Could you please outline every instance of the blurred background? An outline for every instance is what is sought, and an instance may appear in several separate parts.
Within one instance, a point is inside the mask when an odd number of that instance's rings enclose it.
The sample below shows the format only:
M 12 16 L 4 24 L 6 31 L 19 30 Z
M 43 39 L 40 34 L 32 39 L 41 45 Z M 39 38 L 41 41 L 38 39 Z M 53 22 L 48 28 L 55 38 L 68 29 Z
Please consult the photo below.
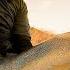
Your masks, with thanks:
M 25 0 L 25 3 L 26 1 L 28 8 L 29 12 L 28 16 L 29 14 L 29 21 L 31 26 L 36 28 L 39 29 L 46 31 L 51 31 L 55 33 L 56 34 L 58 34 L 68 32 L 70 31 L 70 0 Z
M 25 0 L 26 3 L 28 8 L 28 13 L 29 23 L 31 27 L 30 31 L 31 33 L 32 41 L 33 45 L 39 44 L 40 43 L 46 40 L 48 40 L 52 38 L 56 35 L 65 33 L 70 32 L 70 0 Z

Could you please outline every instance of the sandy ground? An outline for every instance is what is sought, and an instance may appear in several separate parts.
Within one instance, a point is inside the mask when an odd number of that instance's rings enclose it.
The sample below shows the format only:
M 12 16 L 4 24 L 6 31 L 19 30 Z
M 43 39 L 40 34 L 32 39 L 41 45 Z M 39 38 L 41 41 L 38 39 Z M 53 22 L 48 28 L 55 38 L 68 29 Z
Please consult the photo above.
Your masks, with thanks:
M 66 36 L 66 34 L 64 37 L 59 35 L 60 36 L 58 36 L 55 38 L 49 41 L 48 44 L 51 44 L 47 46 L 51 47 L 49 46 L 53 47 L 52 46 L 54 47 L 50 49 L 53 49 L 50 51 L 49 49 L 49 53 L 44 56 L 37 59 L 29 63 L 24 67 L 23 66 L 22 70 L 70 70 L 70 37 L 69 39 L 70 36 Z
M 57 50 L 55 51 L 50 52 L 47 56 L 46 54 L 45 56 L 31 62 L 26 65 L 22 70 L 70 70 L 70 51 L 68 51 L 64 50 L 64 51 Z

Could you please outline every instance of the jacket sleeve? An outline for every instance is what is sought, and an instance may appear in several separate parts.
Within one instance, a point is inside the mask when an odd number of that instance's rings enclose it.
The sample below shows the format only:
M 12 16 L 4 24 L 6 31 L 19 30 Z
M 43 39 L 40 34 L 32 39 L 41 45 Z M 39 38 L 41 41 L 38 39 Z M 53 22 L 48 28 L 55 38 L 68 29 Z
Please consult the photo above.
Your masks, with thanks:
M 30 39 L 31 41 L 31 37 L 29 31 L 30 28 L 28 19 L 27 14 L 28 12 L 27 7 L 24 1 L 22 0 L 20 0 L 20 7 L 15 17 L 15 19 L 13 31 L 15 31 L 13 33 L 13 37 L 14 41 L 13 39 L 14 43 L 15 49 L 18 48 L 16 49 L 21 49 L 22 50 L 23 48 L 24 51 L 30 48 L 32 48 L 32 45 Z
M 23 38 L 27 38 L 30 39 L 31 38 L 30 35 L 29 30 L 30 28 L 28 19 L 27 14 L 28 12 L 27 7 L 24 1 L 22 0 L 20 0 L 20 7 L 16 15 L 14 24 L 16 25 L 14 25 L 15 31 L 14 29 L 14 34 L 19 35 L 23 40 Z

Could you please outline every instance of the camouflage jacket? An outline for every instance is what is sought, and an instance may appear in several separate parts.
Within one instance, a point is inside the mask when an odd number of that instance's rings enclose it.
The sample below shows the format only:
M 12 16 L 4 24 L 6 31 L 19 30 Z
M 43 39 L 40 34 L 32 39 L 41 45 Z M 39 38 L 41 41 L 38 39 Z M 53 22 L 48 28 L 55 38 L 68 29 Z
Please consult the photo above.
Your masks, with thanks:
M 18 39 L 22 42 L 24 38 L 26 38 L 30 40 L 31 36 L 30 38 L 29 29 L 30 28 L 27 16 L 27 11 L 28 13 L 27 7 L 24 1 L 22 0 L 0 0 L 0 46 L 4 44 L 5 46 L 5 44 L 8 45 L 10 44 L 10 40 L 14 38 L 13 37 L 17 39 L 18 36 Z

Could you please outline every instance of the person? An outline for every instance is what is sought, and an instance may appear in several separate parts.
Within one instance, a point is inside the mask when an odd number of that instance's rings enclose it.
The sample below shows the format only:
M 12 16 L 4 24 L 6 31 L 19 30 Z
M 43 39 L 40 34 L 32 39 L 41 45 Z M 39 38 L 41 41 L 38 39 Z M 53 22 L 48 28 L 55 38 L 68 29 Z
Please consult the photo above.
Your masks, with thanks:
M 27 14 L 28 12 L 26 4 L 23 0 L 0 0 L 0 53 L 2 56 L 6 56 L 7 53 L 15 53 L 19 54 L 24 51 L 26 51 L 31 48 L 32 48 L 31 37 L 29 31 L 30 27 Z

